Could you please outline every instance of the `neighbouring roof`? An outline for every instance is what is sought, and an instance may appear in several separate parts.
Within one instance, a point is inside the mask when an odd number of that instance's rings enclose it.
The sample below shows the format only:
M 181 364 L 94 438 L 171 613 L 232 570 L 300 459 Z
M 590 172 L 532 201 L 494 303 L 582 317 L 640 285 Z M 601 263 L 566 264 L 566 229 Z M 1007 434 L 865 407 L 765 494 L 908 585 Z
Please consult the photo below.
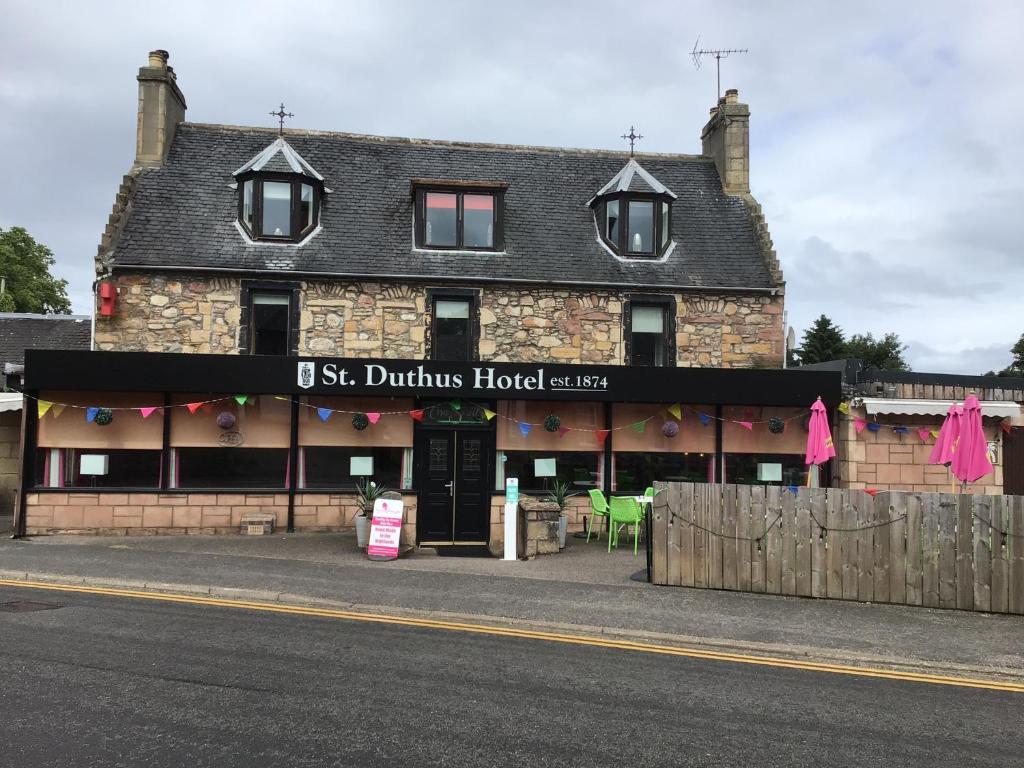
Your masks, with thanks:
M 883 414 L 937 416 L 945 416 L 951 404 L 950 400 L 918 399 L 879 398 L 863 397 L 854 399 L 853 404 L 863 406 L 868 415 Z M 981 401 L 982 415 L 986 417 L 1003 418 L 1012 417 L 1021 415 L 1021 406 L 1014 402 Z
M 286 131 L 286 141 L 267 143 L 273 130 L 184 123 L 179 126 L 164 167 L 140 174 L 126 223 L 113 251 L 113 267 L 244 270 L 333 276 L 601 285 L 724 288 L 765 290 L 781 286 L 770 274 L 745 202 L 724 194 L 713 160 L 702 156 L 641 154 L 645 173 L 631 172 L 632 179 L 649 179 L 674 191 L 671 238 L 677 245 L 660 260 L 626 260 L 613 256 L 600 242 L 589 202 L 609 179 L 624 171 L 625 153 L 426 141 L 345 134 Z M 261 160 L 274 148 L 273 158 L 299 158 L 303 168 L 316 168 L 334 193 L 326 196 L 320 219 L 321 231 L 300 245 L 247 243 L 236 226 L 237 198 L 233 173 Z M 414 248 L 412 180 L 421 178 L 505 182 L 504 252 L 421 251 Z
M 77 315 L 48 315 L 21 313 L 0 313 L 0 370 L 7 364 L 21 365 L 24 361 L 24 350 L 29 349 L 71 349 L 88 350 L 91 345 L 91 322 L 89 317 Z

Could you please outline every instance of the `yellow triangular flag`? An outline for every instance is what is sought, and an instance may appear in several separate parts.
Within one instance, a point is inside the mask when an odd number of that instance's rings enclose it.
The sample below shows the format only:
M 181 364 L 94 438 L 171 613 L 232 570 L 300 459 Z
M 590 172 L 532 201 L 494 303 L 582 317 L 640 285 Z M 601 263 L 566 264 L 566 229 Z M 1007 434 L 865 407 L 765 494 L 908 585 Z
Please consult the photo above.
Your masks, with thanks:
M 930 433 L 932 437 L 937 439 L 939 436 L 939 431 L 934 429 L 930 431 Z
M 38 414 L 38 418 L 42 419 L 51 408 L 55 404 L 41 399 L 37 401 Z
M 66 407 L 62 404 L 53 403 L 51 411 L 54 417 L 59 417 Z
M 671 406 L 667 409 L 669 413 L 677 419 L 681 419 L 681 407 L 678 403 Z
M 497 413 L 485 408 L 484 407 L 483 412 L 485 416 L 488 421 L 492 420 L 496 415 Z
M 838 407 L 839 412 L 845 415 L 849 415 L 849 404 L 846 402 L 841 402 Z

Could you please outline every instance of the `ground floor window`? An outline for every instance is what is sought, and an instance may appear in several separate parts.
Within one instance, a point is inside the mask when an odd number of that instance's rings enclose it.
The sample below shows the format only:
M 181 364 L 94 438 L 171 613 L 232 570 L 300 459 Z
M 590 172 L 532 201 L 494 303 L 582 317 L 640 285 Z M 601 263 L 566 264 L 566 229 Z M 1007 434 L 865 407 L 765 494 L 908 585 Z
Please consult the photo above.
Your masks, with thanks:
M 289 452 L 287 448 L 197 448 L 190 447 L 174 449 L 174 468 L 175 488 L 286 488 Z
M 582 494 L 593 488 L 603 488 L 603 454 L 596 452 L 511 451 L 505 451 L 498 454 L 495 490 L 504 490 L 505 477 L 518 477 L 520 490 L 526 493 L 543 493 L 550 490 L 552 482 L 557 480 L 569 483 L 574 491 Z
M 714 453 L 692 453 L 639 452 L 616 452 L 613 456 L 613 491 L 625 493 L 641 493 L 657 481 L 672 482 L 693 482 L 706 483 L 713 474 Z
M 791 454 L 770 454 L 730 453 L 725 455 L 725 469 L 723 482 L 739 484 L 762 485 L 802 486 L 807 484 L 808 467 L 804 463 L 804 456 Z
M 41 487 L 95 488 L 158 488 L 161 480 L 161 450 L 112 449 L 42 448 L 37 450 L 34 471 L 35 485 Z
M 412 449 L 402 448 L 339 446 L 307 446 L 302 448 L 300 470 L 300 487 L 312 489 L 337 489 L 352 491 L 357 483 L 369 479 L 390 489 L 410 489 L 412 484 Z

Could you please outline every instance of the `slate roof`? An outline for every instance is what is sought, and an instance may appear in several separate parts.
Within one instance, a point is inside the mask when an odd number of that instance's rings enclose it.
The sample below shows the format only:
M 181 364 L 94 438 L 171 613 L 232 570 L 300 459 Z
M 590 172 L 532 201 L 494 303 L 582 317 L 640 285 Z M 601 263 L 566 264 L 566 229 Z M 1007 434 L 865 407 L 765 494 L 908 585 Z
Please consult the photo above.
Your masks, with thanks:
M 24 363 L 24 353 L 26 349 L 85 350 L 90 348 L 91 324 L 89 316 L 71 315 L 45 315 L 21 313 L 0 313 L 0 373 L 4 364 L 9 363 L 20 365 Z
M 676 245 L 660 261 L 626 260 L 614 256 L 598 240 L 593 211 L 586 205 L 630 160 L 626 153 L 427 141 L 332 133 L 285 131 L 286 142 L 323 176 L 328 193 L 321 214 L 321 231 L 301 245 L 247 243 L 235 226 L 238 190 L 231 188 L 233 172 L 268 148 L 277 136 L 274 130 L 186 123 L 179 126 L 164 166 L 139 175 L 126 224 L 113 252 L 113 267 L 247 270 L 264 273 L 443 280 L 517 282 L 659 287 L 713 287 L 762 290 L 778 287 L 768 270 L 746 205 L 740 198 L 724 195 L 713 160 L 701 156 L 638 154 L 645 170 L 674 194 L 671 236 Z M 413 179 L 446 179 L 505 183 L 505 249 L 502 253 L 419 251 L 413 245 Z

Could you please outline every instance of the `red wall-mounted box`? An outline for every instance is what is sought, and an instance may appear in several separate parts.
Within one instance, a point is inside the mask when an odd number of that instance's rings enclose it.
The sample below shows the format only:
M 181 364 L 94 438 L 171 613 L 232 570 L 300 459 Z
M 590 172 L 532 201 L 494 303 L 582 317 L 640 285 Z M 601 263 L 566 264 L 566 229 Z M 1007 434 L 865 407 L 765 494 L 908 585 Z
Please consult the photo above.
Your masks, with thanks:
M 111 281 L 99 282 L 98 289 L 98 293 L 100 300 L 100 315 L 106 317 L 114 317 L 117 292 L 117 288 L 115 283 Z

